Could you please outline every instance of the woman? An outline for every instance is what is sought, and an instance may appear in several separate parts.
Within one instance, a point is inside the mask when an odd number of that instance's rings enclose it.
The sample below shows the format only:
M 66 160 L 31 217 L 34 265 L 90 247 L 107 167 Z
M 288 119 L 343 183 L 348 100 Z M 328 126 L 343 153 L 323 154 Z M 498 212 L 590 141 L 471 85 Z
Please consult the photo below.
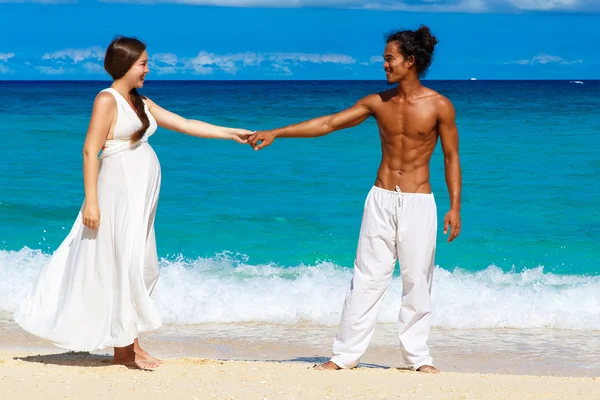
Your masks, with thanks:
M 158 279 L 158 263 L 154 231 L 154 222 L 160 186 L 161 174 L 158 159 L 147 141 L 158 126 L 203 138 L 231 139 L 245 144 L 250 131 L 217 126 L 194 120 L 187 120 L 160 107 L 149 99 L 139 95 L 137 89 L 142 87 L 148 71 L 148 55 L 144 44 L 135 38 L 119 37 L 110 44 L 106 52 L 104 67 L 114 80 L 111 87 L 100 92 L 95 100 L 83 152 L 85 200 L 77 219 L 69 234 L 44 268 L 35 284 L 14 314 L 14 318 L 25 330 L 67 349 L 79 351 L 91 351 L 114 346 L 114 363 L 145 369 L 155 368 L 161 363 L 140 348 L 137 338 L 140 332 L 154 330 L 161 326 L 161 319 L 149 297 Z

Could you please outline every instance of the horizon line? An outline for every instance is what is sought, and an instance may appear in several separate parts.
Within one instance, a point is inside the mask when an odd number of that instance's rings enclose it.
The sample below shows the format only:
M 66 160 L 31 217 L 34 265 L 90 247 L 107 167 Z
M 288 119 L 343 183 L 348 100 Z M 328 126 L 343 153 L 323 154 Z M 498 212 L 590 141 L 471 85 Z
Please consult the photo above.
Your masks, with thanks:
M 166 79 L 162 80 L 156 79 L 148 80 L 144 83 L 161 82 L 304 82 L 313 82 L 317 81 L 326 82 L 386 82 L 385 79 Z M 475 79 L 467 78 L 425 79 L 421 79 L 420 82 L 437 81 L 467 81 L 471 82 L 482 81 L 600 81 L 600 78 L 549 78 L 545 79 L 535 78 L 479 78 Z M 0 82 L 111 82 L 111 79 L 0 79 Z

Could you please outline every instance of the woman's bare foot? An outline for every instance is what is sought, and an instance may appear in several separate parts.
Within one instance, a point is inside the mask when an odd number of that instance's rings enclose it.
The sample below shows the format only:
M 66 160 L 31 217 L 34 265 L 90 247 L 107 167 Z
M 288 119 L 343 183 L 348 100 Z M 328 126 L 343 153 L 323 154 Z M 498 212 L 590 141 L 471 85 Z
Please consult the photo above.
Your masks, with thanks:
M 136 352 L 135 353 L 134 344 L 124 347 L 114 347 L 114 355 L 113 364 L 118 365 L 122 365 L 143 370 L 152 370 L 158 367 L 160 363 L 146 359 L 146 358 Z
M 422 373 L 424 373 L 437 374 L 441 372 L 436 368 L 434 366 L 428 365 L 424 365 L 415 370 Z
M 134 341 L 134 352 L 140 356 L 148 361 L 159 364 L 159 365 L 163 363 L 163 361 L 152 356 L 148 353 L 143 350 L 139 345 L 139 343 L 137 337 Z
M 136 354 L 133 359 L 125 360 L 113 360 L 113 365 L 124 365 L 128 367 L 139 369 L 146 371 L 151 371 L 158 367 L 159 364 L 148 361 L 145 360 Z
M 114 358 L 113 363 L 115 365 L 121 365 L 142 370 L 153 370 L 159 366 L 160 364 L 153 362 L 149 361 L 134 353 L 133 357 L 121 359 Z
M 340 370 L 341 368 L 336 364 L 331 361 L 329 361 L 316 366 L 315 364 L 314 369 L 321 370 Z

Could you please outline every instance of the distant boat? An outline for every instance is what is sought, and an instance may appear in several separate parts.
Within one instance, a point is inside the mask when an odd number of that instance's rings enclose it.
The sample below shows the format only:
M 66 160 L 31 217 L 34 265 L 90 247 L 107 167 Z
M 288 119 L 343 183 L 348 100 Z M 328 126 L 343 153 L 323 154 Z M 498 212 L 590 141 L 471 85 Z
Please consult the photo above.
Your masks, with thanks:
M 476 81 L 478 79 L 473 77 L 469 79 L 472 81 Z
M 570 83 L 579 84 L 584 84 L 584 82 L 580 81 L 570 81 Z

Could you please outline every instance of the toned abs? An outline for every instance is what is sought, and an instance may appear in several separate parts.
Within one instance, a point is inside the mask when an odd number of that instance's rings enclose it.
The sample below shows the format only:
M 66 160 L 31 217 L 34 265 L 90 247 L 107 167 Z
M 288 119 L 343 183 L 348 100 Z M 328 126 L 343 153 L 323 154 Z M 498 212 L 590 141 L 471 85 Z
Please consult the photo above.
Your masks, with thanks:
M 430 89 L 412 99 L 401 99 L 394 96 L 395 90 L 382 93 L 372 109 L 379 127 L 382 150 L 382 159 L 379 168 L 375 185 L 388 190 L 395 190 L 397 185 L 402 192 L 413 193 L 431 193 L 429 163 L 438 139 L 436 101 L 440 95 Z

